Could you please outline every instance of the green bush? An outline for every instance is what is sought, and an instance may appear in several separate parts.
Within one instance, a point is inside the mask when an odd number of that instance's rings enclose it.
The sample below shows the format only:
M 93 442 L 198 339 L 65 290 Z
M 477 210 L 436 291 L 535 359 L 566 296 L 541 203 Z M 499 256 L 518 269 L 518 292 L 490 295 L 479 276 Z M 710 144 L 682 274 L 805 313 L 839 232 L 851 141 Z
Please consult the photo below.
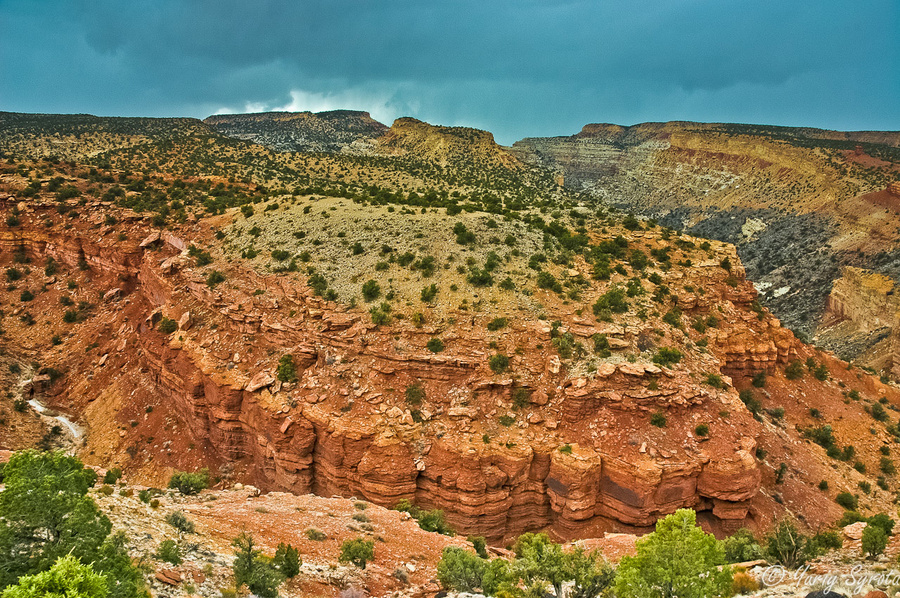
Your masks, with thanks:
M 88 493 L 98 478 L 92 470 L 84 468 L 82 462 L 61 452 L 43 452 L 28 450 L 13 453 L 3 470 L 5 489 L 0 495 L 0 556 L 0 588 L 23 582 L 21 578 L 47 571 L 62 557 L 69 556 L 82 562 L 90 562 L 94 571 L 105 576 L 109 592 L 93 595 L 106 595 L 110 598 L 136 598 L 144 593 L 142 574 L 133 564 L 124 546 L 125 540 L 121 534 L 110 535 L 112 524 Z
M 755 373 L 753 377 L 751 382 L 754 387 L 761 388 L 765 387 L 766 381 L 766 373 L 765 369 Z
M 235 558 L 232 566 L 236 589 L 246 585 L 251 592 L 262 598 L 277 598 L 278 594 L 277 590 L 283 579 L 282 575 L 275 567 L 272 561 L 265 558 L 257 548 L 252 535 L 243 532 L 231 542 L 235 550 Z
M 599 297 L 592 307 L 595 316 L 599 317 L 605 311 L 612 313 L 626 313 L 628 310 L 628 304 L 626 300 L 626 291 L 618 286 L 614 286 Z
M 440 338 L 434 337 L 428 340 L 426 345 L 427 349 L 433 353 L 439 353 L 443 351 L 445 347 L 443 342 Z
M 656 412 L 651 415 L 650 421 L 651 425 L 662 428 L 667 426 L 667 419 L 665 415 L 661 412 Z
M 197 472 L 192 472 L 176 471 L 170 479 L 168 486 L 170 488 L 178 489 L 183 495 L 193 495 L 209 487 L 209 470 L 205 468 Z
M 178 330 L 178 326 L 177 322 L 173 319 L 168 318 L 164 316 L 160 321 L 157 328 L 160 332 L 167 335 L 171 334 Z
M 174 565 L 178 565 L 182 563 L 181 548 L 174 540 L 168 539 L 161 542 L 155 554 L 156 558 L 160 560 Z
M 417 513 L 418 524 L 423 530 L 449 536 L 454 536 L 454 531 L 447 522 L 443 510 L 432 510 L 430 511 L 424 511 Z
M 339 561 L 343 563 L 350 562 L 361 569 L 365 569 L 368 562 L 375 559 L 374 542 L 366 541 L 360 538 L 350 540 L 346 540 L 342 543 Z
M 81 564 L 72 554 L 58 558 L 48 570 L 31 575 L 25 575 L 16 580 L 16 585 L 9 585 L 2 593 L 3 598 L 50 598 L 54 597 L 77 598 L 106 598 L 109 594 L 107 577 L 95 571 L 90 564 Z
M 370 302 L 374 300 L 379 297 L 381 293 L 381 289 L 379 284 L 374 280 L 370 279 L 363 284 L 362 289 L 362 294 L 365 301 Z
M 369 311 L 372 322 L 378 326 L 389 324 L 391 320 L 390 314 L 385 312 L 379 307 L 372 307 Z
M 212 270 L 208 275 L 206 279 L 206 285 L 211 289 L 212 289 L 219 284 L 225 281 L 227 279 L 223 273 L 216 270 Z
M 867 525 L 864 529 L 862 534 L 861 545 L 862 553 L 873 559 L 879 555 L 882 554 L 887 545 L 888 539 L 887 535 L 881 527 L 873 525 Z
M 784 369 L 785 377 L 789 380 L 797 380 L 803 377 L 804 371 L 802 362 L 799 360 L 794 360 Z
M 708 374 L 705 379 L 705 383 L 710 386 L 717 389 L 724 389 L 725 385 L 721 375 L 713 373 L 714 374 Z
M 700 424 L 695 427 L 694 431 L 696 435 L 701 437 L 705 437 L 709 435 L 709 428 L 707 424 Z
M 504 354 L 499 353 L 492 355 L 489 359 L 489 367 L 496 375 L 507 371 L 510 362 L 509 357 Z
M 488 563 L 482 558 L 462 548 L 454 546 L 449 546 L 444 548 L 441 559 L 438 564 L 437 569 L 438 580 L 443 588 L 457 592 L 464 592 L 473 593 L 482 587 L 484 574 Z
M 741 528 L 736 532 L 722 541 L 726 563 L 733 563 L 744 562 L 763 558 L 764 552 L 762 547 L 751 531 L 745 528 Z
M 432 302 L 435 298 L 438 292 L 438 288 L 436 284 L 432 284 L 429 286 L 424 287 L 421 291 L 420 297 L 421 301 L 428 303 Z
M 616 573 L 615 594 L 618 598 L 646 598 L 650 596 L 677 596 L 681 598 L 706 598 L 710 596 L 727 595 L 733 577 L 729 567 L 717 568 L 724 560 L 724 552 L 718 541 L 711 535 L 706 533 L 696 525 L 696 514 L 688 509 L 681 509 L 658 521 L 654 532 L 639 539 L 637 543 L 637 555 L 623 557 Z M 658 588 L 666 588 L 664 593 Z
M 603 358 L 610 357 L 611 353 L 609 343 L 606 334 L 598 334 L 593 334 L 592 338 L 594 345 L 594 351 L 597 356 Z
M 120 468 L 115 467 L 108 470 L 107 471 L 104 476 L 103 481 L 104 484 L 116 484 L 122 476 L 122 472 Z
M 294 577 L 299 574 L 302 561 L 300 558 L 298 550 L 289 544 L 279 543 L 273 560 L 273 564 L 283 576 L 289 579 Z
M 678 349 L 664 347 L 660 347 L 652 359 L 655 364 L 662 366 L 667 366 L 677 364 L 682 359 L 682 354 Z
M 848 510 L 855 511 L 858 505 L 858 501 L 855 496 L 847 492 L 840 492 L 835 498 L 835 502 L 844 508 Z
M 487 329 L 490 331 L 496 331 L 504 328 L 507 326 L 508 322 L 507 318 L 497 317 L 487 324 Z
M 290 354 L 285 354 L 280 359 L 276 371 L 276 378 L 282 382 L 294 382 L 297 378 L 296 368 L 293 361 L 293 356 Z
M 798 531 L 795 525 L 787 520 L 781 520 L 766 540 L 766 552 L 769 558 L 776 563 L 790 569 L 794 569 L 800 567 L 812 556 L 808 539 Z

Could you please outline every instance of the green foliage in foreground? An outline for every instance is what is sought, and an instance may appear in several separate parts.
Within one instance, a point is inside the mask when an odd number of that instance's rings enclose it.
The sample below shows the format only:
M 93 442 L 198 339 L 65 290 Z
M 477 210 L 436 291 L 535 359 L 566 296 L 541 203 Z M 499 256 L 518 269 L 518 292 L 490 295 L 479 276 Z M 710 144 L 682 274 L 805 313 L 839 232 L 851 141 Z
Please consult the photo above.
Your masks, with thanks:
M 57 452 L 41 452 L 31 450 L 14 453 L 4 470 L 5 489 L 0 495 L 0 589 L 22 582 L 21 578 L 48 572 L 61 558 L 70 557 L 82 565 L 88 565 L 106 581 L 109 598 L 126 598 L 146 596 L 142 575 L 133 565 L 125 547 L 125 539 L 122 534 L 110 535 L 111 523 L 88 494 L 97 477 L 93 471 L 85 468 L 79 459 Z
M 73 555 L 59 558 L 49 570 L 33 575 L 24 576 L 19 579 L 18 584 L 7 588 L 2 592 L 2 598 L 45 598 L 49 597 L 82 598 L 106 598 L 108 594 L 107 580 L 104 576 L 95 572 L 91 566 L 82 564 Z
M 462 548 L 453 546 L 445 548 L 437 568 L 438 578 L 444 588 L 461 592 L 472 592 L 479 591 L 492 596 L 541 596 L 550 588 L 560 597 L 564 585 L 570 582 L 575 583 L 566 596 L 577 598 L 595 598 L 609 588 L 614 578 L 614 572 L 605 560 L 596 553 L 586 553 L 579 549 L 565 553 L 561 546 L 551 541 L 546 534 L 527 533 L 520 537 L 515 546 L 516 559 L 511 562 L 501 559 L 489 560 Z
M 683 598 L 703 598 L 728 594 L 732 578 L 730 567 L 717 568 L 724 562 L 724 552 L 720 544 L 713 536 L 702 531 L 696 524 L 696 514 L 690 509 L 681 509 L 657 522 L 656 531 L 637 541 L 637 556 L 623 558 L 617 572 L 615 589 L 617 598 L 662 598 L 672 596 Z
M 244 584 L 254 594 L 263 598 L 276 598 L 278 594 L 278 586 L 283 582 L 283 576 L 269 559 L 265 558 L 256 546 L 253 536 L 243 531 L 232 543 L 235 550 L 235 559 L 233 565 L 233 570 L 236 588 L 240 589 Z

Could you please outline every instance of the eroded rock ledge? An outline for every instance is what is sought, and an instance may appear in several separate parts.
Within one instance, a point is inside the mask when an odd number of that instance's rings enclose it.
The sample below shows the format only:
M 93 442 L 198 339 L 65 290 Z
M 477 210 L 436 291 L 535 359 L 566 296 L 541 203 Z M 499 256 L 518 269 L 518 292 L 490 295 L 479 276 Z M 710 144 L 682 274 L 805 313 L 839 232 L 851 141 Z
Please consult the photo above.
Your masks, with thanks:
M 701 384 L 700 372 L 744 374 L 787 361 L 794 338 L 767 314 L 761 319 L 747 307 L 754 295 L 741 270 L 739 287 L 722 284 L 723 273 L 711 263 L 689 271 L 690 281 L 707 289 L 704 303 L 678 298 L 686 316 L 704 314 L 715 304 L 726 310 L 708 350 L 672 368 L 622 358 L 645 340 L 648 326 L 636 321 L 620 328 L 575 315 L 564 316 L 563 327 L 585 342 L 598 331 L 612 339 L 613 357 L 593 372 L 573 373 L 551 349 L 549 325 L 539 320 L 512 322 L 506 336 L 523 350 L 511 358 L 514 376 L 494 375 L 487 366 L 489 351 L 481 315 L 442 331 L 449 350 L 435 355 L 424 349 L 426 340 L 440 331 L 399 321 L 392 329 L 379 329 L 360 313 L 321 300 L 300 282 L 243 271 L 215 289 L 208 289 L 177 236 L 166 234 L 118 244 L 28 226 L 0 233 L 2 256 L 24 251 L 37 262 L 49 256 L 72 267 L 86 261 L 99 288 L 118 300 L 102 350 L 114 354 L 101 377 L 83 367 L 71 367 L 65 383 L 53 390 L 55 403 L 82 413 L 98 435 L 103 426 L 89 419 L 103 401 L 134 407 L 152 399 L 185 425 L 181 432 L 202 447 L 209 465 L 237 464 L 241 475 L 270 490 L 362 497 L 388 507 L 405 498 L 425 508 L 442 508 L 459 531 L 499 538 L 542 527 L 566 538 L 600 530 L 650 526 L 662 515 L 681 507 L 694 507 L 727 530 L 741 526 L 761 481 L 754 453 L 759 426 L 741 404 L 727 376 L 721 389 Z M 292 384 L 275 381 L 274 365 L 281 354 L 293 354 L 299 380 Z M 428 394 L 425 403 L 413 411 L 404 401 L 402 389 L 420 383 Z M 180 322 L 179 331 L 168 337 L 155 329 L 162 315 Z M 110 442 L 120 454 L 136 441 L 125 429 Z M 511 399 L 518 388 L 527 391 L 528 405 L 515 410 Z M 650 414 L 660 411 L 669 420 L 665 429 L 649 425 Z M 696 424 L 715 421 L 708 439 L 693 434 Z M 508 428 L 495 423 L 504 414 L 516 419 Z M 179 454 L 159 457 L 178 467 Z M 253 288 L 265 288 L 265 296 L 253 295 Z

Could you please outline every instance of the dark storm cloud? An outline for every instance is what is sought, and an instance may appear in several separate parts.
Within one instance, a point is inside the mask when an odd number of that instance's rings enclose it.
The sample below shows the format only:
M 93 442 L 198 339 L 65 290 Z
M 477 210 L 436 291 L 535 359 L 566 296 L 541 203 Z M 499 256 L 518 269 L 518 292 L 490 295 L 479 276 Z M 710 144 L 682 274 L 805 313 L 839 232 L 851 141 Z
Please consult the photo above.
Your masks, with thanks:
M 360 108 L 386 121 L 404 114 L 443 124 L 466 124 L 492 129 L 504 143 L 526 135 L 569 134 L 585 123 L 680 119 L 803 124 L 833 128 L 900 129 L 900 4 L 896 0 L 799 2 L 667 0 L 628 2 L 371 0 L 367 1 L 212 0 L 189 2 L 169 0 L 0 0 L 0 110 L 201 116 L 224 110 Z

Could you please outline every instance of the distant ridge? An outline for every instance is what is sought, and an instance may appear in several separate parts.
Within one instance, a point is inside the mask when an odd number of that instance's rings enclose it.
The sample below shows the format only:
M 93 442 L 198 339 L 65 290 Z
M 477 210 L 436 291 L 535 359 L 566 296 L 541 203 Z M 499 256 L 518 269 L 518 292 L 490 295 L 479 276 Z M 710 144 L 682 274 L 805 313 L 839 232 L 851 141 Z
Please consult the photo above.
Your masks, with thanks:
M 278 151 L 294 151 L 340 153 L 365 153 L 365 149 L 373 140 L 388 132 L 388 127 L 372 118 L 368 112 L 349 110 L 334 110 L 322 112 L 270 112 L 241 114 L 213 115 L 202 121 L 220 133 L 232 137 L 254 142 Z

